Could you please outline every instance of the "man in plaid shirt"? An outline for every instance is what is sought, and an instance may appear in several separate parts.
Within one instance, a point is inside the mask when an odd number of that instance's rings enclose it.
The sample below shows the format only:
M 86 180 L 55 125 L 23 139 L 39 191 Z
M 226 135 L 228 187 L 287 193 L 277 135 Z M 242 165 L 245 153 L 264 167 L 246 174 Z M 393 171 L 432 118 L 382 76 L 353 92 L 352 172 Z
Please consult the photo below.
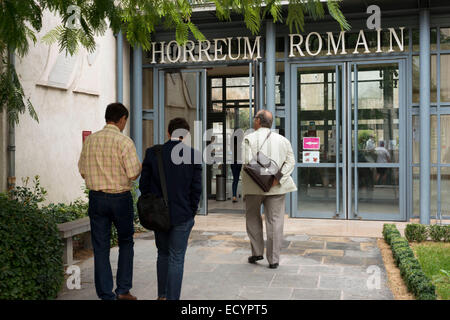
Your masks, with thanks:
M 134 247 L 133 235 L 134 231 L 134 216 L 133 201 L 131 193 L 132 181 L 138 178 L 142 168 L 133 141 L 122 133 L 125 127 L 130 112 L 120 103 L 113 103 L 108 105 L 105 113 L 106 125 L 103 129 L 89 136 L 84 143 L 78 165 L 81 176 L 85 179 L 86 185 L 89 190 L 89 213 L 91 228 L 92 242 L 94 250 L 95 278 L 96 291 L 99 298 L 105 300 L 137 300 L 129 291 L 132 286 Z M 113 222 L 117 230 L 119 246 L 119 255 L 115 295 L 113 291 L 113 279 L 109 256 L 110 250 L 111 227 Z

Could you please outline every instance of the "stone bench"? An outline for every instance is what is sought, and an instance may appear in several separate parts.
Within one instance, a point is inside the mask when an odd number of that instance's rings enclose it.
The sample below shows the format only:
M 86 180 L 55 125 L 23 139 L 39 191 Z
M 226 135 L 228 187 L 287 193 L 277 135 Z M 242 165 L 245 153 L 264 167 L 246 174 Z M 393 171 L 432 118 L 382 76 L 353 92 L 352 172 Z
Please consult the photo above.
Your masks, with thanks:
M 63 261 L 65 265 L 71 265 L 74 263 L 73 258 L 73 244 L 72 237 L 76 235 L 83 234 L 82 239 L 84 247 L 88 249 L 92 249 L 91 235 L 90 228 L 90 221 L 89 217 L 85 217 L 77 220 L 64 223 L 57 225 L 59 232 L 60 236 L 64 241 L 64 248 Z

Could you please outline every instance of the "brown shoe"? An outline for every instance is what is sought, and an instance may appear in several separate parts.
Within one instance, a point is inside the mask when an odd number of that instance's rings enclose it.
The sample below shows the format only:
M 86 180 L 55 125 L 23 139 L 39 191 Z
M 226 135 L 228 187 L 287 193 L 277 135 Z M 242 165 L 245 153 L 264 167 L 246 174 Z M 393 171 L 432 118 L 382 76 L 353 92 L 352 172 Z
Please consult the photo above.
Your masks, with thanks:
M 132 295 L 129 292 L 125 294 L 121 294 L 117 296 L 117 300 L 137 300 L 137 297 L 136 297 Z

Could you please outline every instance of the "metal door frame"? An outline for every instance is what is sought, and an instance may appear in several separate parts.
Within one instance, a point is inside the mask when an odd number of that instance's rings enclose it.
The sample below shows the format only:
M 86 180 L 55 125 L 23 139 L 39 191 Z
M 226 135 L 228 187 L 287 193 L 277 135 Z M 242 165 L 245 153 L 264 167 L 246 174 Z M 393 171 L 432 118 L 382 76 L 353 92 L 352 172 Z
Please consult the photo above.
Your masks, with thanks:
M 340 102 L 336 101 L 336 106 L 340 103 L 342 112 L 341 123 L 342 159 L 336 163 L 337 173 L 336 185 L 338 202 L 342 196 L 342 212 L 332 217 L 328 214 L 310 212 L 306 212 L 307 215 L 300 215 L 298 209 L 298 192 L 292 193 L 292 217 L 306 218 L 334 218 L 351 220 L 355 219 L 395 221 L 406 221 L 406 209 L 407 149 L 407 107 L 406 103 L 407 93 L 406 57 L 390 59 L 383 58 L 379 59 L 375 58 L 367 60 L 314 63 L 290 63 L 291 113 L 290 125 L 291 138 L 294 154 L 298 156 L 298 130 L 297 123 L 298 117 L 297 84 L 297 71 L 302 68 L 336 66 L 336 75 L 341 65 L 341 80 L 336 76 L 336 86 L 340 80 L 342 85 L 341 96 L 336 95 L 335 99 L 341 98 Z M 353 210 L 353 203 L 358 199 L 357 188 L 355 194 L 355 200 L 352 196 L 352 190 L 354 183 L 352 179 L 352 171 L 357 170 L 358 164 L 354 165 L 352 151 L 352 96 L 358 92 L 352 92 L 352 68 L 359 65 L 380 64 L 390 64 L 397 63 L 399 70 L 399 152 L 400 156 L 398 165 L 383 165 L 383 166 L 399 168 L 399 214 L 385 214 L 381 213 L 373 214 L 358 213 L 359 217 L 355 217 Z M 316 165 L 302 165 L 298 158 L 293 173 L 293 178 L 298 187 L 298 168 Z M 342 181 L 338 181 L 339 173 L 339 168 L 342 168 Z M 338 159 L 339 151 L 339 146 L 337 146 L 336 153 Z M 340 184 L 343 192 L 339 193 Z M 338 112 L 335 123 L 338 123 Z M 340 209 L 337 203 L 337 212 Z M 339 138 L 339 132 L 335 135 Z
M 305 68 L 318 67 L 335 67 L 336 81 L 335 80 L 336 91 L 335 101 L 336 109 L 336 124 L 342 123 L 342 133 L 345 133 L 345 123 L 340 119 L 339 112 L 340 108 L 343 116 L 345 107 L 343 102 L 346 94 L 344 79 L 345 75 L 345 62 L 338 63 L 321 63 L 299 64 L 291 64 L 290 68 L 291 80 L 291 117 L 290 121 L 291 131 L 291 138 L 294 155 L 298 156 L 298 110 L 298 98 L 297 89 L 298 85 L 297 80 L 298 71 Z M 319 213 L 307 210 L 304 214 L 300 215 L 298 209 L 298 191 L 293 193 L 291 197 L 293 211 L 291 217 L 312 218 L 326 218 L 345 219 L 345 200 L 342 204 L 343 211 L 340 213 L 340 206 L 343 190 L 345 190 L 345 170 L 343 161 L 345 158 L 345 144 L 342 143 L 343 148 L 342 153 L 343 159 L 340 159 L 340 146 L 338 142 L 336 150 L 336 164 L 325 164 L 313 165 L 303 164 L 297 159 L 293 173 L 292 173 L 294 181 L 299 189 L 298 176 L 298 168 L 303 167 L 336 168 L 336 212 L 332 213 Z M 339 141 L 341 134 L 340 125 L 336 125 L 336 140 Z M 342 169 L 343 178 L 340 179 L 339 169 Z M 340 81 L 342 85 L 341 90 L 338 90 Z M 342 189 L 340 186 L 341 182 L 343 185 Z M 341 140 L 344 141 L 344 135 Z
M 407 117 L 406 92 L 406 59 L 386 59 L 352 62 L 347 63 L 347 94 L 346 117 L 347 131 L 345 132 L 347 136 L 347 171 L 348 169 L 347 186 L 347 219 L 352 220 L 370 220 L 393 221 L 406 221 L 406 189 L 407 167 L 407 131 L 407 127 L 406 123 Z M 399 74 L 399 139 L 399 164 L 386 164 L 382 165 L 376 163 L 364 165 L 358 164 L 357 157 L 357 134 L 355 134 L 355 141 L 352 141 L 352 98 L 355 102 L 354 117 L 357 118 L 358 106 L 358 87 L 356 84 L 352 92 L 352 82 L 357 83 L 358 79 L 358 71 L 357 67 L 361 65 L 371 65 L 373 64 L 398 64 Z M 395 168 L 399 168 L 399 213 L 360 213 L 354 209 L 358 210 L 358 182 L 356 172 L 361 167 L 374 168 L 378 167 Z M 354 153 L 352 155 L 352 144 L 355 143 Z M 354 124 L 357 133 L 357 120 Z M 354 199 L 353 197 L 353 185 L 355 189 Z
M 207 98 L 206 96 L 207 84 L 206 80 L 207 72 L 206 68 L 190 69 L 176 68 L 180 73 L 195 73 L 196 75 L 196 121 L 201 121 L 201 127 L 195 125 L 193 129 L 194 134 L 192 135 L 194 148 L 200 151 L 203 158 L 203 152 L 206 147 L 206 142 L 203 138 L 203 134 L 206 130 L 206 110 Z M 159 99 L 158 108 L 158 117 L 159 127 L 157 139 L 156 143 L 163 144 L 165 141 L 166 134 L 165 121 L 165 76 L 169 69 L 158 69 L 158 95 Z M 202 193 L 201 200 L 199 207 L 199 214 L 203 215 L 207 215 L 207 196 L 204 190 Z M 206 188 L 206 163 L 202 160 L 202 183 Z M 171 68 L 170 71 L 173 72 L 174 68 Z

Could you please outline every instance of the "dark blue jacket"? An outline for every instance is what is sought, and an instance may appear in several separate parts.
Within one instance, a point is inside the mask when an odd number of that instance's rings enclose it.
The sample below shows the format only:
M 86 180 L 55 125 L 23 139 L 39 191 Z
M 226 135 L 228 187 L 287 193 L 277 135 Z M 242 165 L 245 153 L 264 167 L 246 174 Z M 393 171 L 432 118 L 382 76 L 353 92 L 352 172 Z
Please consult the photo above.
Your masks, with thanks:
M 197 159 L 200 153 L 185 145 L 181 149 L 180 156 L 183 156 L 183 152 L 190 152 L 190 163 L 174 164 L 171 159 L 172 149 L 181 142 L 169 140 L 163 146 L 163 162 L 167 185 L 169 208 L 171 223 L 172 226 L 178 225 L 194 217 L 197 211 L 200 198 L 202 191 L 202 164 L 194 164 L 194 154 L 197 153 Z M 142 194 L 150 193 L 162 197 L 162 192 L 159 175 L 157 158 L 153 147 L 147 149 L 143 163 L 143 167 L 139 183 L 139 188 Z

